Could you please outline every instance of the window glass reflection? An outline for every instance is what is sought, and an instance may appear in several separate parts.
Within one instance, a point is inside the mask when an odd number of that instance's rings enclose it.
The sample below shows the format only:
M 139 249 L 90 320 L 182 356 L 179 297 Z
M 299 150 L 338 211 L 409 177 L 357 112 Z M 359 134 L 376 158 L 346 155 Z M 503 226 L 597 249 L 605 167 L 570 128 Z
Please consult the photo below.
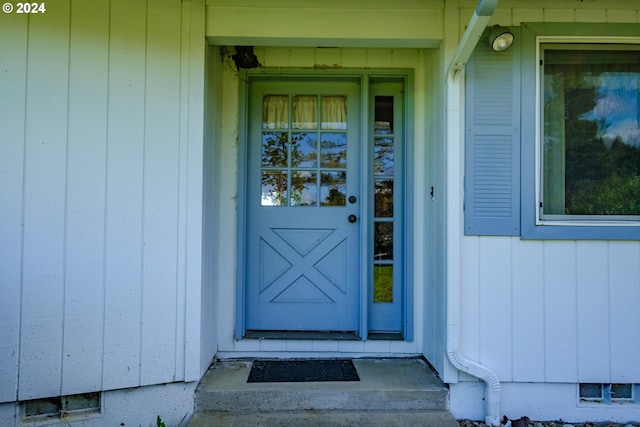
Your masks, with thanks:
M 287 134 L 278 132 L 267 132 L 262 135 L 262 167 L 287 167 L 287 152 L 288 154 Z
M 389 260 L 393 259 L 393 222 L 374 222 L 374 260 Z
M 291 181 L 291 206 L 315 206 L 317 203 L 317 192 L 316 173 L 307 171 L 293 171 Z
M 374 141 L 374 174 L 377 176 L 394 176 L 394 139 L 391 137 L 377 137 Z
M 383 180 L 375 180 L 374 184 L 375 212 L 375 217 L 393 217 L 393 193 L 394 181 L 389 179 Z
M 346 167 L 347 161 L 347 135 L 344 133 L 323 133 L 321 136 L 321 167 Z
M 320 198 L 322 206 L 346 206 L 346 171 L 344 172 L 325 172 L 321 173 L 321 181 Z
M 287 206 L 287 179 L 288 175 L 286 171 L 262 171 L 262 180 L 261 203 L 262 206 Z
M 621 50 L 544 50 L 545 59 L 543 88 L 544 92 L 542 190 L 544 215 L 640 215 L 640 81 L 640 52 Z
M 318 138 L 316 133 L 292 133 L 291 152 L 291 158 L 292 156 L 291 165 L 293 167 L 313 167 L 317 166 L 317 142 Z

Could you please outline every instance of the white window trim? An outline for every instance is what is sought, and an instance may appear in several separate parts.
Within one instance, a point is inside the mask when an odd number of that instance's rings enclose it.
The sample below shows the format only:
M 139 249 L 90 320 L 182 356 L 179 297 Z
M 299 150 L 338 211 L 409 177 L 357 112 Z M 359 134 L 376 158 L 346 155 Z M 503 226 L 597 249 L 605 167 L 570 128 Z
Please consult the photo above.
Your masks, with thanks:
M 542 201 L 542 182 L 541 175 L 542 167 L 541 163 L 542 157 L 542 105 L 541 92 L 542 82 L 541 67 L 536 65 L 535 100 L 535 200 L 536 211 L 535 218 L 537 226 L 594 226 L 637 227 L 640 220 L 640 216 L 628 220 L 620 218 L 592 220 L 573 217 L 565 219 L 542 219 L 540 206 Z M 560 43 L 564 44 L 573 43 L 585 45 L 592 44 L 640 44 L 640 37 L 617 37 L 601 36 L 596 38 L 585 36 L 536 36 L 536 64 L 540 64 L 543 44 Z

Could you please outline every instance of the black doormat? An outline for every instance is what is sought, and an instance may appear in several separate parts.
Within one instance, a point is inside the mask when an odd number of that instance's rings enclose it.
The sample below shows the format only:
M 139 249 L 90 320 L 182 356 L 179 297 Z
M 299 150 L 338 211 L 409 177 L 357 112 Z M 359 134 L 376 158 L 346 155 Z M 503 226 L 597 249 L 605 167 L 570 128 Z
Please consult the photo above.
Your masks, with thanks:
M 305 382 L 328 381 L 359 381 L 359 376 L 351 359 L 311 359 L 309 360 L 258 360 L 254 361 L 247 381 L 248 383 L 269 382 Z

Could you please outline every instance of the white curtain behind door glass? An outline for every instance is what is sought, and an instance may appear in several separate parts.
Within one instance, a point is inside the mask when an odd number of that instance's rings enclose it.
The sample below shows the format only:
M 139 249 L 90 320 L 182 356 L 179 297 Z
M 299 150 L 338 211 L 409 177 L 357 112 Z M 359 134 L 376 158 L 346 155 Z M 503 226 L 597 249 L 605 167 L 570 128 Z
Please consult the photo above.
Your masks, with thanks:
M 322 120 L 321 125 L 322 129 L 347 129 L 346 97 L 342 96 L 324 96 L 322 99 Z
M 305 96 L 299 95 L 293 97 L 292 106 L 292 127 L 295 129 L 317 129 L 317 96 L 314 95 L 310 96 Z
M 292 98 L 292 128 L 297 129 L 317 129 L 318 111 L 318 98 L 314 95 L 297 95 Z M 263 129 L 287 129 L 289 119 L 288 96 L 284 95 L 268 95 L 263 98 L 263 121 L 262 125 Z M 321 100 L 321 125 L 322 129 L 333 129 L 338 130 L 347 128 L 346 96 L 323 96 Z
M 289 114 L 288 103 L 288 96 L 284 95 L 268 95 L 263 98 L 263 120 L 262 129 L 287 129 L 288 127 Z

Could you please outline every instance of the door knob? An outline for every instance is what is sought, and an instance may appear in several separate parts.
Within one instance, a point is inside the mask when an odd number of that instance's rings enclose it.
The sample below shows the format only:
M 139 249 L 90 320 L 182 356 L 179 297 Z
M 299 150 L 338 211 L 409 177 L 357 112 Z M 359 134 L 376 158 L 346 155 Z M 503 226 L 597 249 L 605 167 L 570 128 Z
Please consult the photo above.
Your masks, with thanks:
M 347 217 L 349 218 L 347 218 L 350 223 L 355 223 L 357 219 L 356 215 L 352 214 Z

